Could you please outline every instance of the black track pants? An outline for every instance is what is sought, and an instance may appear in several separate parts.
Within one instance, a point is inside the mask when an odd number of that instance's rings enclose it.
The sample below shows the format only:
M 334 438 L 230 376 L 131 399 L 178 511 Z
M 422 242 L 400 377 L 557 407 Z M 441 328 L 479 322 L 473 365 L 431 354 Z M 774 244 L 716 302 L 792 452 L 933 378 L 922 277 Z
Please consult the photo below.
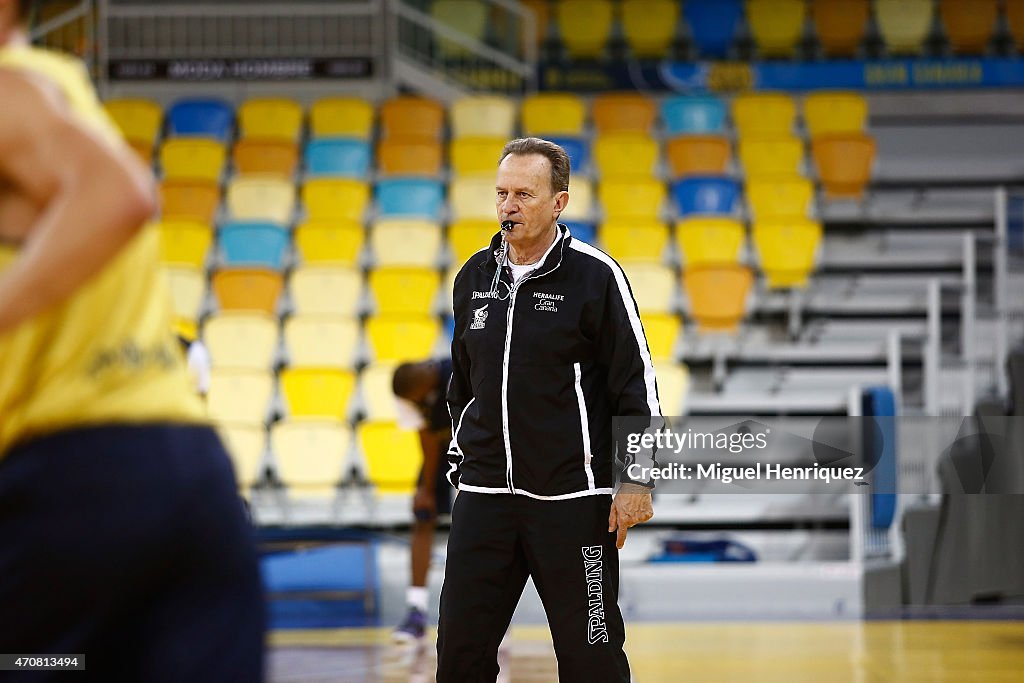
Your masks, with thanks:
M 563 500 L 539 500 L 520 495 L 462 492 L 457 497 L 454 506 L 441 599 L 438 642 L 438 683 L 492 683 L 498 674 L 497 651 L 528 578 L 532 576 L 545 608 L 554 643 L 561 683 L 629 683 L 629 664 L 623 651 L 624 627 L 618 604 L 618 558 L 614 534 L 607 531 L 611 496 L 602 495 Z

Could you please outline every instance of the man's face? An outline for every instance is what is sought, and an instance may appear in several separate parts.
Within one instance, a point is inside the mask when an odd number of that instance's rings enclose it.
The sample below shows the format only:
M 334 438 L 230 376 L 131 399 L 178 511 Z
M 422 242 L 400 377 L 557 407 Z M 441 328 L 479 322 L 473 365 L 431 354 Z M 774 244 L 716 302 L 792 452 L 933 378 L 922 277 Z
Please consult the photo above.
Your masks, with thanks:
M 514 224 L 513 229 L 505 233 L 507 241 L 514 246 L 531 243 L 549 231 L 568 201 L 568 192 L 553 192 L 551 185 L 551 166 L 547 158 L 538 154 L 524 155 L 507 155 L 499 165 L 496 182 L 496 208 L 499 221 L 511 220 Z

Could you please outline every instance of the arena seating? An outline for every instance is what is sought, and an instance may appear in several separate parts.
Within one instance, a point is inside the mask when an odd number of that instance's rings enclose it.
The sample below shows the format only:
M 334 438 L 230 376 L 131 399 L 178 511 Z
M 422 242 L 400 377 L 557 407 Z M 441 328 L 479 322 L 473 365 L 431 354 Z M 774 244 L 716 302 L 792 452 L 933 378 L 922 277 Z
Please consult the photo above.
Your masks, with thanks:
M 868 182 L 873 152 L 863 96 L 830 92 L 798 98 L 779 93 L 744 95 L 728 100 L 706 95 L 652 98 L 636 93 L 606 93 L 590 99 L 567 93 L 544 93 L 517 100 L 496 96 L 469 96 L 447 109 L 427 99 L 403 96 L 374 105 L 354 98 L 325 98 L 306 108 L 289 99 L 257 97 L 232 108 L 209 99 L 178 100 L 163 113 L 155 103 L 136 99 L 112 100 L 107 107 L 144 159 L 147 150 L 159 149 L 154 165 L 161 182 L 162 213 L 157 224 L 178 316 L 197 325 L 214 361 L 209 412 L 238 447 L 243 487 L 274 480 L 311 493 L 315 466 L 302 462 L 293 445 L 301 439 L 346 448 L 328 468 L 334 484 L 348 474 L 342 463 L 358 463 L 371 482 L 400 491 L 409 485 L 408 471 L 391 480 L 384 444 L 403 437 L 394 431 L 389 382 L 394 363 L 441 352 L 449 340 L 451 280 L 460 265 L 495 233 L 493 173 L 505 139 L 524 132 L 551 136 L 566 146 L 572 158 L 571 202 L 562 216 L 578 239 L 595 242 L 618 260 L 630 277 L 662 381 L 663 402 L 682 411 L 687 369 L 680 362 L 684 318 L 694 324 L 694 335 L 733 335 L 751 310 L 750 295 L 757 283 L 769 290 L 803 288 L 811 283 L 823 234 L 816 207 L 833 195 L 858 194 Z M 266 452 L 254 455 L 261 436 Z

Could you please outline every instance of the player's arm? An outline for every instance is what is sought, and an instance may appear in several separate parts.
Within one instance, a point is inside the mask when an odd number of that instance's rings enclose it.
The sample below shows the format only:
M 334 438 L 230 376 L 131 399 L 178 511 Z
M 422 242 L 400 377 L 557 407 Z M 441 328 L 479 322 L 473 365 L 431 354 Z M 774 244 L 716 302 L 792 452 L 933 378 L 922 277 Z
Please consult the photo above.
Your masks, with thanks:
M 0 88 L 5 103 L 0 108 L 0 182 L 41 209 L 36 219 L 27 226 L 0 226 L 6 240 L 21 243 L 16 259 L 0 275 L 0 333 L 7 330 L 59 303 L 96 274 L 129 240 L 156 209 L 152 176 L 125 148 L 112 146 L 72 118 L 63 102 L 45 87 L 16 72 L 0 69 Z

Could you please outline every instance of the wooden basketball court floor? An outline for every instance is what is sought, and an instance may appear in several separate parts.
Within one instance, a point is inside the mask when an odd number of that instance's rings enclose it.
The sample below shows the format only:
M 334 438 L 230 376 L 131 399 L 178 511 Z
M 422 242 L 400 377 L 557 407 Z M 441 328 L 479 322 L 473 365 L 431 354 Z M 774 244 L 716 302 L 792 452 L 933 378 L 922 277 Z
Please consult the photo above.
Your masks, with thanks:
M 1024 683 L 1024 621 L 972 621 L 966 620 L 870 621 L 628 623 L 626 648 L 636 682 L 647 683 Z M 272 683 L 329 681 L 343 683 L 433 683 L 435 668 L 433 636 L 420 648 L 392 645 L 389 628 L 277 631 L 270 635 L 269 679 Z M 501 654 L 502 683 L 558 683 L 554 655 L 546 625 L 513 627 L 510 641 Z

